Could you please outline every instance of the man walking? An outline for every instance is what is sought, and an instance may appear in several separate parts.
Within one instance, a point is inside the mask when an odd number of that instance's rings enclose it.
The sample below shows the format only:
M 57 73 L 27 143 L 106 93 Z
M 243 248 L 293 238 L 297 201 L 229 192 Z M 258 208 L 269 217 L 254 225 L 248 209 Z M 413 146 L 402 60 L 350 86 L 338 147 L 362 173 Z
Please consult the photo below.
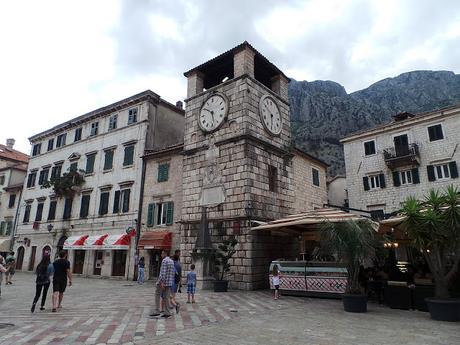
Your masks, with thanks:
M 162 250 L 161 255 L 162 261 L 161 265 L 160 272 L 156 285 L 155 296 L 155 310 L 150 316 L 154 317 L 160 315 L 160 298 L 163 297 L 164 305 L 164 311 L 161 316 L 165 318 L 171 317 L 170 308 L 170 302 L 171 288 L 174 284 L 175 273 L 175 269 L 173 260 L 169 256 L 169 250 Z
M 61 308 L 63 298 L 67 285 L 67 281 L 69 286 L 73 285 L 72 284 L 72 275 L 70 269 L 70 263 L 67 259 L 67 252 L 62 250 L 59 254 L 59 259 L 55 260 L 53 264 L 54 271 L 53 280 L 53 307 L 52 312 L 56 312 L 57 308 Z
M 6 260 L 6 267 L 8 270 L 5 274 L 5 283 L 6 285 L 11 284 L 13 284 L 12 279 L 15 273 L 16 261 L 15 256 L 14 258 L 14 253 L 12 250 L 7 257 Z

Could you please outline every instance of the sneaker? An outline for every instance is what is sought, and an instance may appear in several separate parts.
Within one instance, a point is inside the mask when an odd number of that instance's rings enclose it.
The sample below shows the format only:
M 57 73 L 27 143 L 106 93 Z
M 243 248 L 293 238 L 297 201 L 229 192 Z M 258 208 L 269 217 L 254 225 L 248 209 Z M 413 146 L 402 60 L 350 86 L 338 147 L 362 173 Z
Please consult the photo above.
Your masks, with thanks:
M 148 316 L 155 317 L 160 315 L 160 312 L 155 312 L 153 313 L 152 313 Z
M 45 307 L 41 306 L 40 309 L 41 310 L 43 311 L 44 309 L 45 311 Z
M 52 312 L 57 312 L 57 310 L 58 309 L 54 308 L 53 307 Z
M 31 309 L 31 313 L 34 313 L 36 305 L 37 304 L 33 303 Z
M 163 318 L 167 318 L 166 319 L 171 317 L 172 316 L 168 314 L 164 314 L 160 316 Z

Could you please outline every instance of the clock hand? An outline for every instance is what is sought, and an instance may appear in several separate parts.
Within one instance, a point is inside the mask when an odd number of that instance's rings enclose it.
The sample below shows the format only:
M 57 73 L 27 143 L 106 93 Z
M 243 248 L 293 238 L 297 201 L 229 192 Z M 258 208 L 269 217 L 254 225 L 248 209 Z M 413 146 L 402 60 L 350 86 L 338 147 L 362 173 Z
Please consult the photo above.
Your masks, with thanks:
M 271 126 L 273 129 L 273 118 L 274 118 L 273 114 L 271 114 Z

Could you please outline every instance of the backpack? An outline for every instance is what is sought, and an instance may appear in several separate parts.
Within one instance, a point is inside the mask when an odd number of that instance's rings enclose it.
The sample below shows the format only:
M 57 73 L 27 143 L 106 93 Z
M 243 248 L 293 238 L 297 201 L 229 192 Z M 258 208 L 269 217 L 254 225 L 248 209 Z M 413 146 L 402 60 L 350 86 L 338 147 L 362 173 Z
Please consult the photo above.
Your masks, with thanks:
M 37 267 L 37 276 L 36 283 L 47 283 L 49 280 L 48 271 L 48 267 L 43 266 L 41 267 Z

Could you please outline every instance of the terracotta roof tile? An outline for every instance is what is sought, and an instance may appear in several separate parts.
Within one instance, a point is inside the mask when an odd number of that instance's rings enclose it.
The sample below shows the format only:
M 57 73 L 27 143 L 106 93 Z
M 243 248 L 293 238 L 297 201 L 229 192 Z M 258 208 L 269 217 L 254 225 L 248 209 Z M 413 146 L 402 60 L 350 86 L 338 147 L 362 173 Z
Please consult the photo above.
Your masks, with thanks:
M 6 145 L 0 144 L 0 159 L 3 159 L 18 162 L 22 162 L 27 164 L 29 159 L 29 156 L 19 151 L 12 149 L 8 148 Z

